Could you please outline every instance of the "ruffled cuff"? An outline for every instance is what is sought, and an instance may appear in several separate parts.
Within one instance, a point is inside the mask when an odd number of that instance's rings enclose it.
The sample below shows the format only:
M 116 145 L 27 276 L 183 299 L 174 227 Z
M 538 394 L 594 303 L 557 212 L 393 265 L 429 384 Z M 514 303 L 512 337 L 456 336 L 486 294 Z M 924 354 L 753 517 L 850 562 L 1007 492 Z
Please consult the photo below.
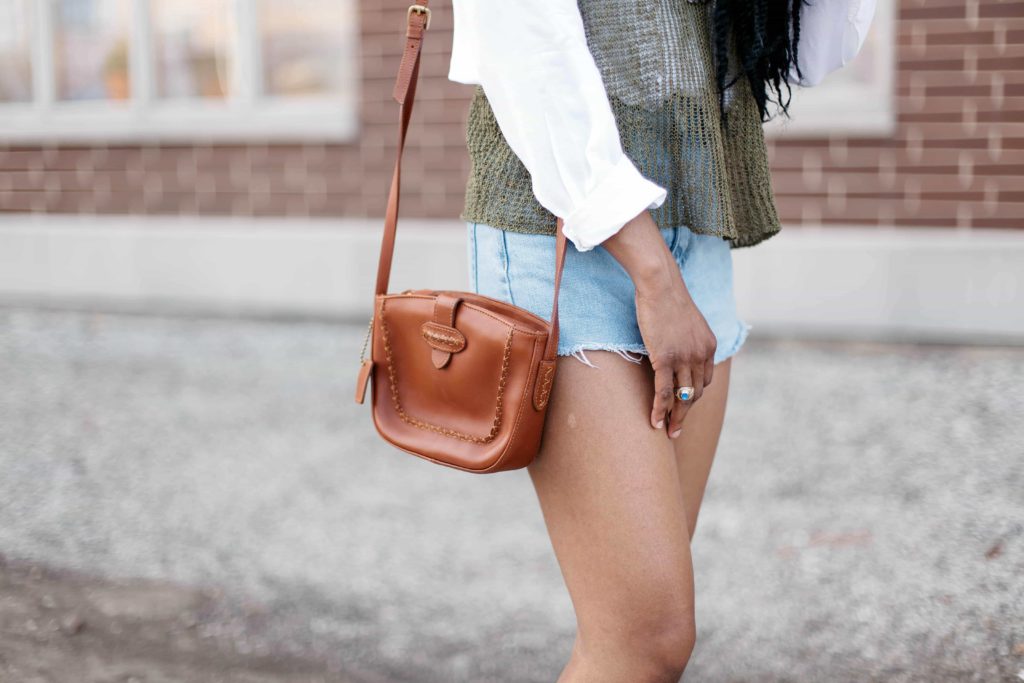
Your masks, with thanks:
M 570 215 L 563 217 L 563 232 L 579 251 L 588 251 L 615 234 L 628 222 L 645 210 L 660 207 L 667 197 L 667 190 L 643 176 L 628 157 L 623 155 L 620 161 L 607 172 L 588 195 Z

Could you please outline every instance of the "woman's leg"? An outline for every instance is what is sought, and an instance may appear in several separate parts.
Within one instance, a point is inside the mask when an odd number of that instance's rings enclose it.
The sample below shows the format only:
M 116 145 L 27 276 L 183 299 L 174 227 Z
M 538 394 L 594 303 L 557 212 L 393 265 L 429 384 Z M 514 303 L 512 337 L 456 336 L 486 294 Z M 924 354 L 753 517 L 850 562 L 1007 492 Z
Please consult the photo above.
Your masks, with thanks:
M 712 382 L 705 388 L 702 397 L 690 409 L 685 416 L 681 435 L 673 442 L 690 537 L 693 537 L 699 511 L 719 440 L 724 420 L 727 400 L 732 358 L 730 357 L 715 365 Z
M 560 678 L 560 682 L 612 683 L 677 682 L 692 650 L 695 635 L 692 569 L 686 516 L 673 447 L 666 434 L 649 426 L 653 378 L 649 365 L 630 363 L 611 352 L 587 352 L 598 368 L 589 367 L 570 357 L 560 358 L 541 452 L 529 468 L 557 558 L 575 609 L 579 629 L 571 658 Z

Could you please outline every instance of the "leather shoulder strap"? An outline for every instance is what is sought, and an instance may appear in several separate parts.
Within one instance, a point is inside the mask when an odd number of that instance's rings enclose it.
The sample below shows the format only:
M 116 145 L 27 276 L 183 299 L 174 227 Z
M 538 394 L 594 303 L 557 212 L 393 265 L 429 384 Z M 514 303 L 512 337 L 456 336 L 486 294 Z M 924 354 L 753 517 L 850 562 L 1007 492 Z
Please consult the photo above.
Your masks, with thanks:
M 419 73 L 421 50 L 425 32 L 430 22 L 430 10 L 427 6 L 429 0 L 422 0 L 417 4 L 411 5 L 407 12 L 407 25 L 404 50 L 392 96 L 400 106 L 398 148 L 388 200 L 375 291 L 377 295 L 386 293 L 389 281 L 394 249 L 399 209 L 401 162 L 414 102 Z M 563 221 L 557 218 L 554 294 L 550 320 L 551 330 L 544 353 L 544 359 L 552 361 L 556 359 L 559 327 L 558 318 L 558 298 L 567 245 L 562 229 Z

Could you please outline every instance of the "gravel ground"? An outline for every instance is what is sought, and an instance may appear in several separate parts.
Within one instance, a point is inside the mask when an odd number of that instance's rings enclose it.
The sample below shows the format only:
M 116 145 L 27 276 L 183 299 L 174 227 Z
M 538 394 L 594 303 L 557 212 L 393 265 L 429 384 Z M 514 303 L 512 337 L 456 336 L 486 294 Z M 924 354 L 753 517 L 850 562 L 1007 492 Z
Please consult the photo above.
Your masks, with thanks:
M 364 327 L 318 322 L 146 317 L 6 308 L 0 319 L 0 554 L 0 681 L 69 683 L 344 682 L 553 682 L 571 647 L 574 619 L 526 472 L 480 477 L 438 467 L 386 448 L 372 430 L 367 409 L 351 404 L 352 383 Z M 700 639 L 687 681 L 1013 681 L 1024 666 L 1024 350 L 789 342 L 759 339 L 756 329 L 734 365 L 729 413 L 695 545 Z

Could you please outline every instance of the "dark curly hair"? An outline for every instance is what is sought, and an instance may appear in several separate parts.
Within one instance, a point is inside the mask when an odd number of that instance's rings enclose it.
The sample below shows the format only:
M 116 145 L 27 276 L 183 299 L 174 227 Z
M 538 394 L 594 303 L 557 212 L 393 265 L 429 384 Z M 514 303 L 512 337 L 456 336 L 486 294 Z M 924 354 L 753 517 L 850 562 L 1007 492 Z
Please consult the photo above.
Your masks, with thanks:
M 723 123 L 726 119 L 725 104 L 725 90 L 742 77 L 746 76 L 763 121 L 769 120 L 769 104 L 774 104 L 787 117 L 791 94 L 789 78 L 792 67 L 800 75 L 797 50 L 800 33 L 800 10 L 807 0 L 713 0 L 712 41 Z M 730 40 L 734 40 L 738 65 L 735 76 L 730 80 Z

